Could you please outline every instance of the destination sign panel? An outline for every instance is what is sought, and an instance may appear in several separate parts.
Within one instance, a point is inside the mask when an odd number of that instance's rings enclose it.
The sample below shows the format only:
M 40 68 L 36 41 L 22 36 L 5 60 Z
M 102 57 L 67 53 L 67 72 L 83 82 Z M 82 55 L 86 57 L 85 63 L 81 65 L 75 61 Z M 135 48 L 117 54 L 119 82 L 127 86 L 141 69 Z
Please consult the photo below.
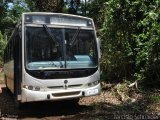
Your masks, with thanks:
M 41 24 L 51 24 L 55 25 L 72 26 L 76 26 L 91 27 L 92 25 L 92 21 L 89 19 L 82 18 L 73 16 L 57 15 L 25 15 L 25 23 Z

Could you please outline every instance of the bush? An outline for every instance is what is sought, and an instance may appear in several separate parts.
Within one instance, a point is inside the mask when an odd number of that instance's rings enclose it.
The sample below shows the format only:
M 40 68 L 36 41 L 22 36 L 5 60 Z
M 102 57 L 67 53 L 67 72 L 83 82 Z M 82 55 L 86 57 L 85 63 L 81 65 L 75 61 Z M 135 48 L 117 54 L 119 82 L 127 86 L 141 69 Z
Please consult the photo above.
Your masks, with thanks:
M 145 80 L 146 83 L 148 79 L 151 85 L 152 81 L 154 84 L 159 83 L 160 78 L 157 71 L 160 71 L 160 65 L 158 61 L 160 61 L 160 36 L 159 38 L 160 32 L 160 11 L 157 7 L 160 5 L 160 1 L 157 0 L 153 1 L 149 1 L 145 0 L 145 1 L 138 0 L 134 1 L 128 0 L 109 0 L 106 3 L 106 8 L 104 12 L 105 17 L 102 29 L 101 28 L 102 46 L 102 53 L 103 51 L 101 67 L 103 76 L 106 79 L 112 81 L 122 81 L 126 79 L 129 80 Z M 108 73 L 105 75 L 103 74 Z
M 5 39 L 0 30 L 0 65 L 3 64 L 3 53 L 6 43 Z

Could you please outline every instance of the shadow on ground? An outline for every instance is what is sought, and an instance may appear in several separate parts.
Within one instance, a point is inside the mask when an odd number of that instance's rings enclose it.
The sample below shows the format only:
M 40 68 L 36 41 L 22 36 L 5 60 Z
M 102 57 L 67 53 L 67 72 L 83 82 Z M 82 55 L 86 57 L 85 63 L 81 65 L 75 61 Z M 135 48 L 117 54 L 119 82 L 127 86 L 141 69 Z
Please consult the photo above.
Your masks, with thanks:
M 125 103 L 117 105 L 106 102 L 93 103 L 89 105 L 73 105 L 66 102 L 38 102 L 34 103 L 26 104 L 22 110 L 17 109 L 14 103 L 13 98 L 11 93 L 6 90 L 6 88 L 3 88 L 3 92 L 0 96 L 0 112 L 1 116 L 0 117 L 8 117 L 8 115 L 12 117 L 15 117 L 21 119 L 26 119 L 31 118 L 35 120 L 36 119 L 45 119 L 50 120 L 54 119 L 63 120 L 80 120 L 78 119 L 85 120 L 96 120 L 94 119 L 101 120 L 113 119 L 118 120 L 122 119 L 125 120 L 141 120 L 143 119 L 148 120 L 146 119 L 158 120 L 160 117 L 158 114 L 151 114 L 153 113 L 147 111 L 148 104 L 149 106 L 151 102 L 147 99 L 143 98 L 139 99 L 133 103 Z
M 22 119 L 23 118 L 36 118 L 53 117 L 61 116 L 61 117 L 79 114 L 81 112 L 86 109 L 88 110 L 92 109 L 91 107 L 83 105 L 77 105 L 66 102 L 68 101 L 62 102 L 63 101 L 59 102 L 36 102 L 25 104 L 22 109 L 18 109 L 15 104 L 13 99 L 13 95 L 5 88 L 3 88 L 3 92 L 4 93 L 0 94 L 0 117 L 14 117 Z
M 156 111 L 152 110 L 157 108 L 150 109 L 149 107 L 152 106 L 157 105 L 154 107 L 159 107 L 160 109 L 160 102 L 155 102 L 150 99 L 152 92 L 146 92 L 149 94 L 145 94 L 136 100 L 137 101 L 131 102 L 123 102 L 120 104 L 115 104 L 108 102 L 99 102 L 91 104 L 91 105 L 89 106 L 93 108 L 89 110 L 74 116 L 68 117 L 63 119 L 65 120 L 69 119 L 67 120 L 75 120 L 76 118 L 80 118 L 83 120 L 83 119 L 88 120 L 159 120 L 160 118 L 160 112 L 158 111 Z
M 160 118 L 160 114 L 156 113 L 148 112 L 146 110 L 148 105 L 143 101 L 140 100 L 132 104 L 129 104 L 115 105 L 108 103 L 97 103 L 101 105 L 96 106 L 95 104 L 95 109 L 93 106 L 93 109 L 89 112 L 81 113 L 77 115 L 69 117 L 64 118 L 64 120 L 75 120 L 77 118 L 81 118 L 83 120 L 83 119 L 88 120 L 159 120 Z M 63 120 L 63 118 L 61 119 Z

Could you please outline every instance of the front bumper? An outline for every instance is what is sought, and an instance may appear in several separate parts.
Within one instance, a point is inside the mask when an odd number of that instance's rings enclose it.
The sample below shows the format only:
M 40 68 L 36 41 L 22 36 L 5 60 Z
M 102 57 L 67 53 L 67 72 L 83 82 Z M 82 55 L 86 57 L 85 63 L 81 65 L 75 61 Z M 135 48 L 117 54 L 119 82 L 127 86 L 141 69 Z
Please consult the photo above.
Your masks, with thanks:
M 100 84 L 97 85 L 89 88 L 75 89 L 65 89 L 61 90 L 63 89 L 56 91 L 55 90 L 49 91 L 35 91 L 29 90 L 25 88 L 22 88 L 21 102 L 23 103 L 25 102 L 42 101 L 51 101 L 58 100 L 71 99 L 83 97 L 87 96 L 91 96 L 95 95 L 100 94 L 101 89 Z

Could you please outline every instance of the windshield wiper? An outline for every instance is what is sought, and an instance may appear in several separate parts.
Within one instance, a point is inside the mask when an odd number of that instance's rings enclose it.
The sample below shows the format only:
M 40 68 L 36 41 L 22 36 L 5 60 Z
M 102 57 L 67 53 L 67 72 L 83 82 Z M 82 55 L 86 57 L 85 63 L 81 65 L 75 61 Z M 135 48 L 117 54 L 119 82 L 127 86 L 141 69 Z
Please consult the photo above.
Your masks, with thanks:
M 47 33 L 53 42 L 59 44 L 57 40 L 56 42 L 56 36 L 50 32 L 49 27 L 48 29 L 47 25 L 43 24 L 43 26 L 45 29 Z
M 51 39 L 55 44 L 56 41 L 57 45 L 58 46 L 59 46 L 59 42 L 57 41 L 56 40 L 56 36 L 50 32 L 49 27 L 48 29 L 47 25 L 43 24 L 43 26 L 45 29 L 47 33 Z M 59 61 L 60 63 L 60 68 L 64 67 L 63 66 L 61 59 L 61 57 Z M 53 64 L 56 68 L 58 66 L 53 63 L 55 62 L 52 62 L 52 66 Z
M 79 26 L 78 28 L 75 34 L 74 34 L 72 39 L 70 43 L 71 46 L 76 42 L 77 38 L 77 37 L 79 34 L 81 29 L 80 28 Z

